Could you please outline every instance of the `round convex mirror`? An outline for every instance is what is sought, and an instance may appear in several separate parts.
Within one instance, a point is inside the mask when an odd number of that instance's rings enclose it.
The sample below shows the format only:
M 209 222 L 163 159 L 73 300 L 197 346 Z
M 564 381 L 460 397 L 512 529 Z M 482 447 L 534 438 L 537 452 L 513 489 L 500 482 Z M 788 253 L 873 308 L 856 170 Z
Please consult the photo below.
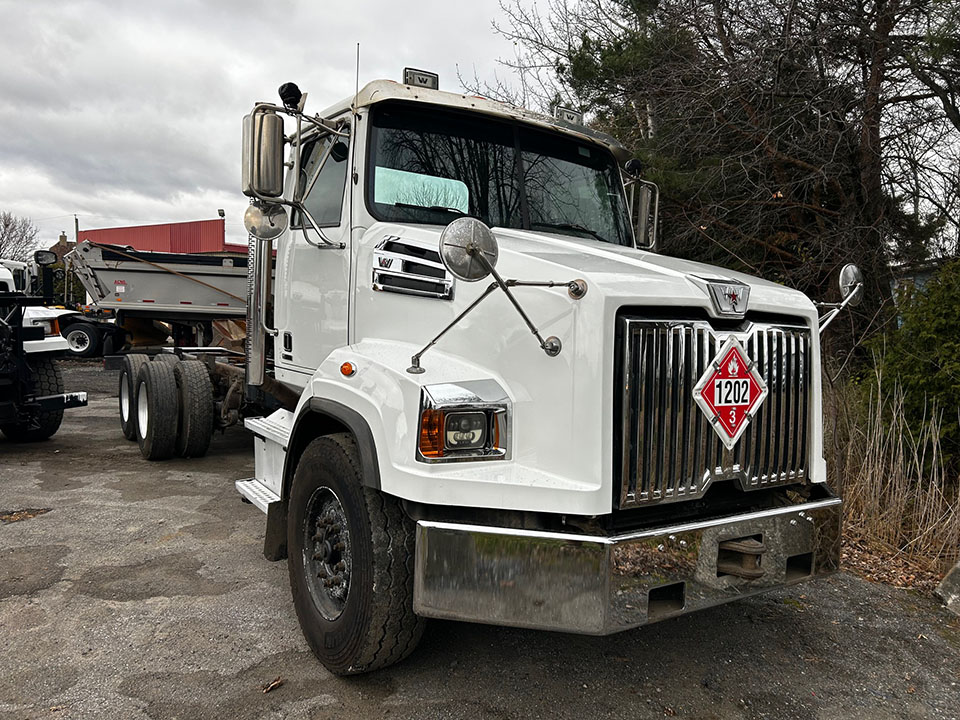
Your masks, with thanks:
M 249 205 L 244 215 L 244 225 L 248 233 L 261 240 L 270 240 L 274 239 L 283 233 L 287 226 L 287 214 L 283 207 L 277 204 L 266 205 L 255 203 Z
M 854 306 L 858 305 L 862 300 L 863 293 L 862 288 L 863 277 L 861 271 L 856 265 L 851 263 L 844 266 L 841 271 L 839 281 L 840 289 L 842 298 L 846 299 L 851 293 L 856 291 L 855 296 L 850 299 L 849 305 Z
M 444 265 L 454 277 L 467 282 L 476 282 L 489 276 L 488 263 L 491 268 L 496 266 L 499 252 L 497 241 L 490 228 L 479 219 L 468 217 L 462 217 L 451 222 L 442 232 L 440 240 L 440 253 Z M 481 254 L 487 260 L 486 264 L 478 258 Z

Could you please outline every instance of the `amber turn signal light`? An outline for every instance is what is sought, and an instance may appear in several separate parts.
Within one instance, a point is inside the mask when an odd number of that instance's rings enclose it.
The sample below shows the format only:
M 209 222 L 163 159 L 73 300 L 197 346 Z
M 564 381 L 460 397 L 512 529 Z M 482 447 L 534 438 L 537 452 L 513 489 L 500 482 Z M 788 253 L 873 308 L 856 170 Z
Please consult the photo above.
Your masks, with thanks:
M 340 367 L 341 374 L 347 377 L 353 376 L 356 372 L 356 367 L 352 363 L 348 362 L 344 362 Z
M 427 458 L 443 458 L 444 444 L 444 414 L 442 410 L 426 409 L 421 414 L 419 447 L 421 455 Z

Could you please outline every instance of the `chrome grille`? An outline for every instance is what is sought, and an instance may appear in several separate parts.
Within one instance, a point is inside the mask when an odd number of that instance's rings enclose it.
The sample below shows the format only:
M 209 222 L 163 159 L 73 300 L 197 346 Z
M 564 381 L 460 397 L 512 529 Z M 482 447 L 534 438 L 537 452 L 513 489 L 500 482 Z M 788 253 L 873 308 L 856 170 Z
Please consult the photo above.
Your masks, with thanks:
M 753 325 L 744 332 L 716 331 L 705 321 L 619 319 L 623 342 L 622 367 L 622 467 L 617 502 L 619 509 L 700 498 L 714 481 L 733 479 L 744 491 L 799 482 L 806 474 L 810 375 L 810 330 L 803 325 L 789 326 Z M 757 365 L 770 391 L 747 430 L 731 451 L 726 449 L 693 399 L 693 388 L 728 336 L 735 335 Z

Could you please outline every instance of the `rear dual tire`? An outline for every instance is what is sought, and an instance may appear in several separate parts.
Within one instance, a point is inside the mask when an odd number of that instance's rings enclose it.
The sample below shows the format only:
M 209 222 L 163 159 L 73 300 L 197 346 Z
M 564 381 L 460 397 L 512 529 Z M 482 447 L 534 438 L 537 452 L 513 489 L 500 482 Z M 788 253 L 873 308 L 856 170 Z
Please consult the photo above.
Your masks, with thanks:
M 162 460 L 172 457 L 176 448 L 178 417 L 178 400 L 176 384 L 172 366 L 161 362 L 145 362 L 139 369 L 136 382 L 135 420 L 138 444 L 142 456 L 148 460 Z
M 163 460 L 174 456 L 189 457 L 201 457 L 206 454 L 212 436 L 214 421 L 214 408 L 211 382 L 205 365 L 198 361 L 181 361 L 173 356 L 162 356 L 151 362 L 144 356 L 127 356 L 135 358 L 129 364 L 125 361 L 120 384 L 120 399 L 121 421 L 125 434 L 131 428 L 143 457 L 148 460 Z M 124 402 L 125 377 L 131 377 L 134 365 L 137 369 L 132 403 Z
M 145 354 L 129 354 L 124 357 L 119 379 L 118 396 L 120 421 L 123 434 L 129 441 L 137 441 L 136 414 L 135 403 L 137 379 L 140 368 L 143 364 L 149 362 L 150 358 Z

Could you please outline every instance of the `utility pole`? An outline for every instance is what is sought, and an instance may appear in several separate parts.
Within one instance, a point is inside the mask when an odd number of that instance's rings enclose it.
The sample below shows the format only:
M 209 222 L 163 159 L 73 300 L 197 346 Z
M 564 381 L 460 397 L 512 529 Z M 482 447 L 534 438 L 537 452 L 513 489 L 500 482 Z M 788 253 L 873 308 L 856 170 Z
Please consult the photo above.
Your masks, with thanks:
M 69 307 L 72 300 L 72 280 L 67 263 L 65 261 L 64 266 L 64 290 L 65 304 Z M 75 222 L 75 249 L 79 244 L 79 221 L 78 216 L 75 212 L 74 216 Z

